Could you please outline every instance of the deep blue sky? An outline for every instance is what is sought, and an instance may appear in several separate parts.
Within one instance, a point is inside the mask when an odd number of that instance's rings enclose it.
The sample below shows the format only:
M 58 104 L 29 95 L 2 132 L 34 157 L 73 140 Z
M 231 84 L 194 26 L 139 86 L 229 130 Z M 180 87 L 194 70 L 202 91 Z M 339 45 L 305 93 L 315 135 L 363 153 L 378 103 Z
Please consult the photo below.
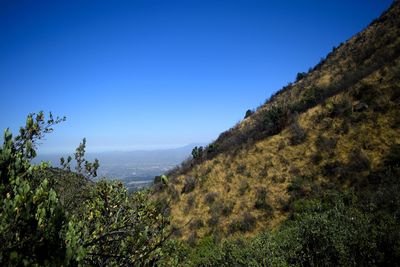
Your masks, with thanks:
M 42 152 L 72 152 L 82 137 L 88 138 L 88 151 L 95 151 L 178 146 L 198 142 L 209 142 L 243 118 L 245 111 L 258 106 L 274 92 L 295 78 L 297 72 L 304 71 L 313 66 L 335 46 L 361 30 L 390 6 L 392 0 L 254 1 L 250 0 L 206 1 L 106 1 L 30 1 L 0 0 L 0 129 L 10 127 L 14 131 L 23 124 L 28 113 L 43 110 L 67 116 L 67 121 L 55 129 L 41 148 Z

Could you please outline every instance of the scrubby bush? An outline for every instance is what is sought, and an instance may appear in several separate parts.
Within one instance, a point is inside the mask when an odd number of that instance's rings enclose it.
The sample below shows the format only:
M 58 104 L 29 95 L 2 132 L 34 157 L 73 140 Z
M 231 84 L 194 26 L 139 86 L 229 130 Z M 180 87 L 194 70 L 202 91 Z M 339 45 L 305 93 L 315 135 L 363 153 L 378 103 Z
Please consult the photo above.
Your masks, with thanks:
M 356 149 L 352 151 L 351 151 L 348 157 L 348 162 L 347 167 L 348 171 L 353 172 L 359 172 L 367 170 L 369 170 L 370 166 L 370 161 L 366 154 L 360 149 Z
M 272 207 L 267 203 L 266 199 L 267 195 L 267 191 L 265 187 L 258 187 L 256 191 L 256 200 L 254 206 L 257 209 L 261 209 L 269 212 L 269 214 L 272 210 Z
M 316 105 L 321 102 L 324 97 L 322 88 L 315 87 L 306 88 L 302 96 L 298 101 L 293 103 L 289 109 L 293 112 L 298 112 L 300 113 Z
M 238 219 L 234 219 L 228 226 L 228 231 L 231 233 L 238 232 L 236 231 L 244 232 L 248 232 L 252 230 L 255 226 L 256 222 L 256 218 L 251 214 L 248 212 L 244 212 L 242 215 L 242 217 Z
M 268 135 L 274 135 L 278 133 L 285 127 L 287 119 L 286 116 L 286 109 L 281 106 L 273 106 L 269 109 L 264 111 L 263 116 L 262 125 L 263 123 L 263 131 Z
M 246 165 L 242 164 L 239 164 L 236 169 L 236 172 L 239 174 L 244 174 L 246 170 Z
M 224 216 L 229 216 L 232 212 L 235 205 L 235 202 L 231 201 L 227 201 L 222 204 L 221 214 Z
M 231 213 L 234 207 L 235 203 L 232 201 L 229 200 L 225 202 L 220 201 L 214 202 L 210 208 L 209 211 L 210 214 L 215 214 L 225 216 L 229 216 Z
M 203 147 L 201 146 L 197 147 L 196 145 L 191 152 L 193 159 L 198 160 L 196 159 L 201 159 L 203 156 Z
M 196 185 L 196 181 L 194 177 L 190 176 L 186 176 L 188 177 L 185 177 L 184 185 L 182 189 L 181 194 L 186 194 L 191 192 L 195 189 Z
M 307 134 L 305 130 L 301 127 L 296 118 L 289 127 L 289 131 L 290 135 L 289 140 L 291 145 L 298 145 L 302 143 L 306 140 L 307 136 Z
M 194 219 L 189 225 L 189 229 L 192 230 L 196 230 L 200 228 L 204 227 L 204 223 L 202 219 L 198 218 Z
M 245 119 L 251 116 L 251 115 L 255 112 L 249 109 L 246 111 L 244 118 L 245 118 Z
M 341 173 L 343 168 L 343 163 L 337 160 L 333 161 L 331 161 L 324 164 L 323 167 L 323 174 L 328 177 L 337 175 Z
M 348 97 L 343 97 L 338 101 L 333 103 L 330 112 L 330 116 L 333 117 L 349 117 L 352 113 L 352 103 L 350 98 Z
M 204 198 L 204 202 L 209 205 L 213 204 L 216 199 L 218 195 L 218 193 L 216 192 L 210 192 L 206 194 Z
M 218 225 L 219 223 L 219 215 L 215 214 L 212 214 L 210 218 L 207 221 L 207 225 L 210 227 L 214 227 Z
M 332 137 L 330 138 L 325 136 L 321 134 L 319 134 L 315 142 L 316 148 L 317 146 L 318 151 L 324 152 L 329 151 L 327 152 L 334 150 L 336 147 L 337 141 L 336 139 Z
M 244 195 L 245 192 L 249 189 L 249 185 L 247 181 L 246 180 L 242 180 L 239 185 L 238 191 L 240 196 Z
M 172 185 L 168 185 L 167 188 L 168 195 L 171 197 L 172 201 L 176 202 L 180 200 L 180 196 L 179 192 L 175 187 L 175 186 L 171 184 Z
M 299 72 L 298 74 L 297 72 L 296 78 L 296 82 L 302 80 L 305 76 L 306 78 L 307 73 L 303 72 Z
M 184 212 L 185 214 L 189 213 L 189 212 L 193 207 L 195 204 L 195 197 L 193 195 L 189 195 L 187 199 L 187 200 L 186 204 L 184 208 Z

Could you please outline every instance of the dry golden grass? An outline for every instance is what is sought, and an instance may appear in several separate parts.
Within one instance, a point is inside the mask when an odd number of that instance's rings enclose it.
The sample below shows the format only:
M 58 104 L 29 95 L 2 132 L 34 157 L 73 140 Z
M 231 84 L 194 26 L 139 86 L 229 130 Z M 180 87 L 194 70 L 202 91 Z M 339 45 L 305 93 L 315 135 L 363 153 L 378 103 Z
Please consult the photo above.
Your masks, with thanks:
M 257 222 L 254 228 L 243 235 L 251 235 L 267 227 L 273 228 L 285 219 L 287 215 L 282 209 L 282 205 L 288 201 L 289 197 L 287 187 L 294 176 L 303 176 L 314 177 L 316 183 L 332 178 L 325 177 L 321 171 L 323 165 L 331 160 L 327 153 L 336 160 L 345 164 L 349 163 L 349 155 L 355 148 L 361 148 L 363 153 L 369 158 L 372 170 L 380 164 L 390 145 L 394 143 L 400 143 L 400 128 L 393 127 L 393 117 L 400 115 L 399 109 L 393 108 L 387 113 L 378 113 L 368 109 L 363 113 L 367 118 L 361 123 L 353 123 L 347 133 L 337 133 L 346 118 L 335 117 L 331 118 L 326 115 L 332 103 L 336 103 L 349 97 L 345 92 L 327 99 L 325 106 L 319 105 L 298 116 L 298 121 L 301 127 L 307 131 L 307 139 L 299 145 L 289 145 L 290 129 L 285 129 L 281 133 L 257 142 L 251 146 L 240 149 L 234 153 L 226 154 L 221 154 L 196 166 L 189 172 L 178 177 L 181 182 L 175 186 L 180 193 L 186 176 L 193 176 L 199 181 L 194 191 L 187 194 L 180 194 L 180 200 L 171 206 L 172 224 L 182 227 L 192 220 L 199 218 L 204 221 L 205 226 L 196 230 L 199 237 L 214 231 L 224 236 L 229 236 L 228 226 L 233 220 L 241 217 L 244 211 L 248 211 L 255 217 Z M 210 210 L 210 205 L 205 202 L 205 195 L 210 192 L 218 193 L 215 202 L 224 202 L 233 201 L 235 204 L 231 214 L 225 217 L 220 214 L 218 226 L 214 227 L 207 226 L 207 220 L 211 219 Z M 316 144 L 319 135 L 337 140 L 336 147 L 330 151 L 325 152 L 323 159 L 317 164 L 312 163 L 311 157 L 318 152 Z M 266 202 L 274 208 L 271 216 L 264 211 L 254 209 L 257 187 L 265 187 L 267 191 Z M 376 84 L 380 77 L 377 71 L 364 79 L 362 82 L 377 85 L 383 94 L 389 94 L 386 83 Z M 195 198 L 195 205 L 187 211 L 186 206 L 189 197 Z M 248 185 L 248 189 L 241 195 L 239 189 L 244 180 Z M 182 230 L 182 236 L 187 238 L 192 230 L 185 226 Z M 324 116 L 320 121 L 316 121 L 317 116 Z
M 167 185 L 175 188 L 179 193 L 179 200 L 172 202 L 171 209 L 172 224 L 181 228 L 182 238 L 187 238 L 194 230 L 199 237 L 212 233 L 225 237 L 235 235 L 252 235 L 265 228 L 273 228 L 280 224 L 288 215 L 284 207 L 289 201 L 288 185 L 298 176 L 312 177 L 312 182 L 316 185 L 326 182 L 338 182 L 345 187 L 350 186 L 352 181 L 341 181 L 338 174 L 326 175 L 323 167 L 335 161 L 344 166 L 351 166 L 353 154 L 356 150 L 369 160 L 369 169 L 359 173 L 360 179 L 379 166 L 391 145 L 400 142 L 400 109 L 399 98 L 393 95 L 400 95 L 400 59 L 398 58 L 368 74 L 318 105 L 298 115 L 298 123 L 307 133 L 306 139 L 301 144 L 291 145 L 290 138 L 292 134 L 289 127 L 277 134 L 221 153 L 211 159 L 196 164 L 186 172 L 176 177 L 177 182 Z M 362 53 L 367 45 L 376 53 L 381 53 L 387 49 L 398 49 L 400 45 L 399 29 L 394 26 L 396 22 L 385 20 L 386 25 L 381 22 L 373 24 L 363 32 L 355 36 L 337 49 L 317 68 L 312 71 L 303 79 L 291 85 L 277 95 L 268 103 L 257 109 L 255 113 L 238 124 L 232 130 L 232 134 L 245 133 L 255 128 L 256 118 L 273 105 L 293 103 L 302 96 L 306 90 L 317 86 L 322 88 L 339 83 L 350 69 L 357 68 L 356 58 L 351 57 L 352 53 Z M 376 94 L 372 101 L 376 107 L 382 107 L 383 111 L 377 110 L 370 106 L 364 110 L 344 116 L 330 116 L 336 104 L 345 101 L 350 101 L 353 107 L 361 102 L 354 97 L 354 93 L 370 86 Z M 242 218 L 245 211 L 256 217 L 256 223 L 252 229 L 244 233 L 229 233 L 229 226 L 234 220 Z M 218 214 L 219 222 L 212 226 L 206 224 L 213 215 L 210 211 L 216 203 L 230 203 L 235 203 L 231 212 L 228 216 Z M 256 193 L 261 186 L 267 190 L 266 202 L 272 207 L 272 211 L 255 209 Z M 191 193 L 181 193 L 185 178 L 191 176 L 197 180 L 196 188 Z M 190 231 L 188 223 L 196 219 L 202 219 L 205 226 Z M 384 44 L 374 43 L 382 31 L 393 40 Z M 317 144 L 322 138 L 336 143 L 327 148 L 320 148 Z M 205 196 L 211 192 L 216 193 L 215 204 L 206 203 Z M 365 59 L 363 64 L 373 64 L 371 55 Z M 193 206 L 188 209 L 187 204 L 189 199 L 195 200 Z M 165 190 L 159 197 L 169 197 Z M 314 160 L 317 154 L 321 156 L 319 160 Z

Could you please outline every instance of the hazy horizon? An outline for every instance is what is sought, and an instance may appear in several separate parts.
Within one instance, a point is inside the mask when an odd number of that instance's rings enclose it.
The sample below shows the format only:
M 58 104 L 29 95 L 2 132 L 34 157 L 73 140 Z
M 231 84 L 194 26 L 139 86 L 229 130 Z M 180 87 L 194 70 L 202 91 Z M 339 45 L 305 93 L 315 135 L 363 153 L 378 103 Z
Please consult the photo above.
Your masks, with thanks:
M 189 144 L 166 145 L 160 146 L 138 146 L 134 147 L 132 146 L 110 147 L 99 147 L 91 148 L 89 143 L 86 148 L 86 154 L 94 154 L 109 153 L 142 152 L 147 152 L 162 151 L 180 149 L 185 148 L 189 148 L 187 147 L 193 148 L 196 146 L 204 146 L 209 143 L 191 143 Z M 73 154 L 76 148 L 69 148 L 61 149 L 57 148 L 57 150 L 50 150 L 40 151 L 41 145 L 38 146 L 38 155 L 61 155 L 59 154 L 66 155 Z M 79 145 L 77 143 L 76 147 Z

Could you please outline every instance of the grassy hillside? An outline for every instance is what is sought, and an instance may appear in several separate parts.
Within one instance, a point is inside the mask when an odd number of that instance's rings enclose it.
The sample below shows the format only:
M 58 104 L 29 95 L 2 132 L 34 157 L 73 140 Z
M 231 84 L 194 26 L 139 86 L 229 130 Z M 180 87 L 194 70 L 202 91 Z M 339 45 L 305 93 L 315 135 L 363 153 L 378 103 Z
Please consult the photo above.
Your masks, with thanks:
M 397 0 L 391 8 L 364 30 L 336 48 L 323 60 L 307 73 L 299 75 L 297 81 L 281 89 L 252 114 L 218 137 L 216 141 L 197 153 L 195 158 L 187 161 L 169 174 L 168 185 L 157 184 L 154 189 L 159 197 L 170 200 L 172 224 L 177 228 L 176 235 L 193 243 L 200 237 L 212 234 L 218 237 L 252 236 L 264 229 L 273 229 L 295 216 L 296 204 L 300 200 L 309 199 L 329 190 L 364 192 L 374 185 L 369 182 L 370 176 L 385 167 L 385 159 L 393 147 L 400 143 L 400 5 Z

